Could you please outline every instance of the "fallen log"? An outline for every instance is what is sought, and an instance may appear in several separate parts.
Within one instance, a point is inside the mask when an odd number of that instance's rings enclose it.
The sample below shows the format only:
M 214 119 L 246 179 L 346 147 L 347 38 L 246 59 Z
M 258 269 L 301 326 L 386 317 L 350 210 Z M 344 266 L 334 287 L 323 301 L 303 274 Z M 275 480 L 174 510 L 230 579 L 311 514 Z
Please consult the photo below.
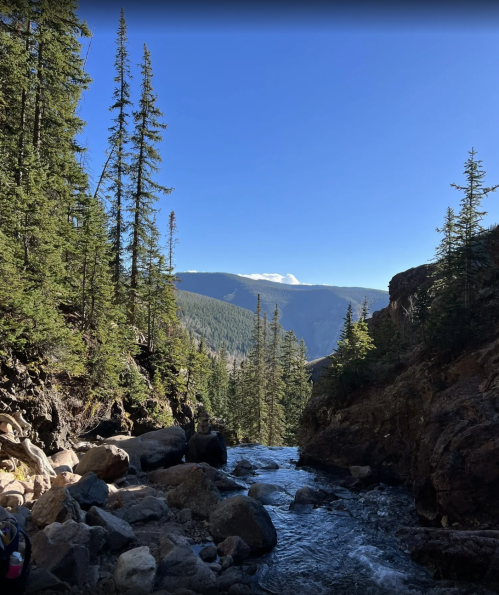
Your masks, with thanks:
M 17 441 L 10 435 L 4 434 L 0 434 L 0 453 L 23 462 L 29 467 L 34 470 L 36 474 L 55 477 L 56 474 L 44 452 L 38 447 L 33 444 L 27 437 L 21 442 Z

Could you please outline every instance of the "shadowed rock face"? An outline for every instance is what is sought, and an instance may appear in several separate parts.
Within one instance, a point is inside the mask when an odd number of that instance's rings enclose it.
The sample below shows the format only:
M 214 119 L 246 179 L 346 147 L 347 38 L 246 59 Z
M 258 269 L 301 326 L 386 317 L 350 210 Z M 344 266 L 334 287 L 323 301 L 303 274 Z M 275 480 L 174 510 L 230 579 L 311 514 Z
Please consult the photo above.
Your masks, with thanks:
M 424 521 L 431 524 L 440 524 L 442 517 L 447 516 L 450 523 L 457 522 L 466 525 L 499 521 L 499 501 L 496 496 L 499 485 L 499 354 L 499 338 L 489 335 L 482 345 L 463 352 L 452 361 L 444 361 L 422 346 L 415 347 L 399 371 L 388 381 L 363 387 L 349 397 L 348 403 L 339 403 L 329 396 L 319 395 L 310 400 L 303 415 L 299 436 L 302 463 L 347 468 L 353 465 L 371 465 L 382 482 L 408 482 L 414 487 L 418 512 Z M 432 267 L 426 265 L 397 275 L 390 284 L 390 306 L 373 315 L 373 325 L 388 316 L 399 329 L 402 322 L 402 309 L 419 284 L 423 284 Z

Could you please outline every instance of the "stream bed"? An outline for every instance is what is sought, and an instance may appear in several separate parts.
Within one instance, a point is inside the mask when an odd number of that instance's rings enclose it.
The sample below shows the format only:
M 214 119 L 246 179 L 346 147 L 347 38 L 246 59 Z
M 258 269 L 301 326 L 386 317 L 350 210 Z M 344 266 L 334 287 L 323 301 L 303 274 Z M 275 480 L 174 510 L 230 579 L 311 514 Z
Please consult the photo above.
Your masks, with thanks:
M 341 479 L 330 473 L 294 465 L 298 457 L 297 447 L 266 447 L 259 445 L 240 445 L 228 449 L 228 462 L 225 471 L 232 471 L 239 460 L 246 459 L 259 468 L 246 479 L 238 478 L 238 482 L 249 486 L 256 482 L 275 484 L 282 488 L 276 503 L 266 506 L 278 533 L 278 544 L 273 551 L 248 563 L 256 565 L 257 593 L 283 595 L 492 595 L 490 591 L 474 585 L 445 581 L 435 581 L 428 570 L 412 561 L 408 552 L 404 551 L 395 535 L 401 527 L 418 525 L 412 494 L 406 488 L 383 486 L 357 493 L 341 489 L 341 498 L 327 506 L 313 509 L 310 505 L 290 509 L 296 490 L 307 485 L 314 489 L 325 488 Z M 279 469 L 261 469 L 271 462 L 277 463 Z

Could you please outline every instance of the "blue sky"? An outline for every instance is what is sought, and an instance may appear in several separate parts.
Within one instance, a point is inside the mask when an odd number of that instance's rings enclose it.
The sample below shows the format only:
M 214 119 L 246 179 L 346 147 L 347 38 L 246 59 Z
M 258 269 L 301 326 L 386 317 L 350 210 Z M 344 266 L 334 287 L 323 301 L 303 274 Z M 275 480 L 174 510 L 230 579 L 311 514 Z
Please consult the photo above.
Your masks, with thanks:
M 484 163 L 488 186 L 499 182 L 499 16 L 479 8 L 469 14 L 422 12 L 390 19 L 381 13 L 377 19 L 321 14 L 319 5 L 308 12 L 283 13 L 276 4 L 275 15 L 254 12 L 252 16 L 223 12 L 206 15 L 195 3 L 183 12 L 168 14 L 147 1 L 125 5 L 129 31 L 129 48 L 134 74 L 134 98 L 140 84 L 138 67 L 144 41 L 151 49 L 155 87 L 167 127 L 161 149 L 163 164 L 157 181 L 176 190 L 160 201 L 159 225 L 165 230 L 169 210 L 176 211 L 179 231 L 176 270 L 219 271 L 235 273 L 294 275 L 301 283 L 386 288 L 392 275 L 430 260 L 439 238 L 435 230 L 449 205 L 457 209 L 461 195 L 449 184 L 463 182 L 463 164 L 472 145 Z M 81 1 L 80 13 L 94 33 L 86 67 L 94 81 L 82 100 L 81 115 L 88 123 L 82 138 L 88 147 L 90 168 L 97 178 L 105 158 L 113 83 L 114 46 L 120 3 L 93 3 Z M 488 214 L 484 225 L 499 222 L 499 192 L 483 201 Z

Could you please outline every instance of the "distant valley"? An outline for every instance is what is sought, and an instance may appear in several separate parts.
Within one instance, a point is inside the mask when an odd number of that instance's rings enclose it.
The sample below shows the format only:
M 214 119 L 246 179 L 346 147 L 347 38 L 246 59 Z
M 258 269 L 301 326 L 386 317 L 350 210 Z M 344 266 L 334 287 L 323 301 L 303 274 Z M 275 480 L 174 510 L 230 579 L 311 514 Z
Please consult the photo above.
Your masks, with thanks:
M 299 339 L 304 338 L 308 351 L 308 358 L 312 360 L 330 353 L 334 350 L 349 302 L 358 313 L 365 296 L 372 312 L 388 306 L 388 292 L 374 289 L 315 285 L 290 285 L 262 280 L 255 280 L 228 273 L 177 273 L 179 280 L 178 301 L 181 321 L 195 334 L 205 334 L 209 346 L 215 350 L 224 339 L 232 354 L 239 354 L 244 351 L 251 332 L 252 317 L 246 315 L 246 311 L 254 312 L 258 293 L 261 297 L 263 310 L 271 317 L 277 303 L 281 314 L 281 324 L 285 330 L 293 330 Z M 215 312 L 224 330 L 215 329 L 213 317 Z M 213 300 L 201 300 L 202 295 Z M 232 336 L 231 327 L 237 336 Z M 226 306 L 237 306 L 236 310 Z M 231 325 L 223 322 L 231 320 Z

